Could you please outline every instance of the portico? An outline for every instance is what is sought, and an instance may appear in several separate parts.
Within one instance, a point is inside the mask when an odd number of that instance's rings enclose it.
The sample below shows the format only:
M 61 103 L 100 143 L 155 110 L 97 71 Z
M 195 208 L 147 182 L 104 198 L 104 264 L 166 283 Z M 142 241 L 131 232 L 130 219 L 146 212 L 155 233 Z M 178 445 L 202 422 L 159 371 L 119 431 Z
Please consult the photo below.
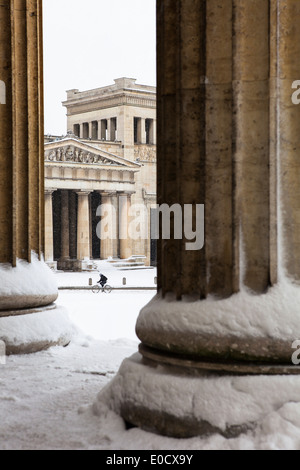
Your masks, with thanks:
M 85 269 L 92 259 L 120 258 L 124 259 L 128 258 L 133 254 L 131 242 L 128 237 L 127 228 L 128 223 L 127 218 L 132 196 L 136 193 L 135 173 L 140 171 L 141 165 L 109 153 L 89 144 L 81 142 L 73 136 L 58 142 L 50 143 L 45 145 L 45 213 L 47 227 L 46 248 L 46 262 L 54 268 L 57 261 L 59 269 L 74 270 Z M 109 223 L 104 210 L 112 215 Z M 101 228 L 101 215 L 106 221 Z M 96 231 L 99 223 L 101 229 Z

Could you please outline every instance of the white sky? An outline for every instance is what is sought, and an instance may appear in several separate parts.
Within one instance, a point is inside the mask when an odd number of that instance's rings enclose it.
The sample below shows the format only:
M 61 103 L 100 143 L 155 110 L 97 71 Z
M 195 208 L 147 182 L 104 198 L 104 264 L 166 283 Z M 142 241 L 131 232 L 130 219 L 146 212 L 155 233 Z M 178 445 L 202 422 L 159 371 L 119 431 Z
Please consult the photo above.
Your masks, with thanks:
M 76 88 L 82 91 L 112 84 L 115 78 L 125 77 L 136 78 L 139 84 L 156 85 L 156 49 L 155 0 L 44 0 L 44 63 L 45 85 L 45 133 L 61 135 L 67 132 L 66 111 L 61 102 L 66 99 L 66 90 Z

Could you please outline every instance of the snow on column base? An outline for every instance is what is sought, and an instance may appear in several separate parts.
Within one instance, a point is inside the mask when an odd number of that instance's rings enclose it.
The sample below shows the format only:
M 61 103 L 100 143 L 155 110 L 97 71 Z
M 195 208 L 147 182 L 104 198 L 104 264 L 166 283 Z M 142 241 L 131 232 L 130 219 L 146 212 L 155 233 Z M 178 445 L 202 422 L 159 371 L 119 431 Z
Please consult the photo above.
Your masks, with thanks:
M 6 346 L 6 355 L 17 354 L 27 354 L 36 352 L 47 349 L 50 347 L 57 345 L 65 346 L 69 344 L 75 332 L 75 328 L 70 321 L 66 310 L 62 307 L 56 306 L 55 304 L 43 308 L 10 312 L 10 316 L 0 317 L 0 340 L 4 342 Z
M 203 435 L 218 433 L 228 438 L 234 437 L 262 425 L 267 416 L 283 407 L 288 403 L 298 403 L 300 394 L 300 376 L 246 376 L 218 375 L 206 372 L 182 369 L 177 367 L 165 366 L 149 361 L 145 361 L 138 353 L 124 361 L 117 375 L 109 385 L 100 392 L 97 402 L 93 406 L 94 415 L 100 415 L 104 405 L 121 416 L 127 422 L 144 430 L 176 438 L 186 438 Z
M 168 295 L 163 299 L 159 293 L 141 312 L 136 325 L 137 335 L 144 345 L 157 350 L 169 352 L 179 356 L 190 356 L 194 358 L 209 358 L 213 360 L 221 360 L 254 361 L 291 364 L 292 346 L 295 340 L 300 340 L 300 287 L 286 280 L 271 288 L 266 294 L 257 295 L 245 290 L 226 299 L 218 299 L 211 297 L 205 300 L 200 300 L 190 297 L 186 297 L 181 301 L 177 301 L 174 296 Z
M 57 299 L 58 295 L 58 290 L 56 280 L 54 275 L 44 261 L 40 261 L 33 252 L 31 263 L 18 259 L 16 268 L 5 264 L 0 264 L 0 317 L 3 311 L 12 311 L 11 315 L 16 311 L 20 309 L 27 309 L 49 305 Z

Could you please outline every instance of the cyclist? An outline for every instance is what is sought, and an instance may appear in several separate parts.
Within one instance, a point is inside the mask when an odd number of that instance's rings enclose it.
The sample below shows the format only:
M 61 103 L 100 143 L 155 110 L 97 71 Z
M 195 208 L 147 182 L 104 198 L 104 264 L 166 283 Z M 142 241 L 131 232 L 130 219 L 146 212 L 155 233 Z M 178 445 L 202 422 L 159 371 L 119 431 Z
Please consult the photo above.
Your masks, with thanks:
M 102 287 L 102 288 L 104 287 L 108 280 L 108 278 L 101 273 L 100 274 L 100 280 L 96 282 L 99 283 Z

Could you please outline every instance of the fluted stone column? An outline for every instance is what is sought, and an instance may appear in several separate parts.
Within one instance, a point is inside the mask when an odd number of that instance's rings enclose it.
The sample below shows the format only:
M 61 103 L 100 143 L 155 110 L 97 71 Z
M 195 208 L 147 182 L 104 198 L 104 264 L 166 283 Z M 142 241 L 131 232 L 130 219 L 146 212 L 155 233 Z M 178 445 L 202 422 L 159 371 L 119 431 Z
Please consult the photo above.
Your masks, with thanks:
M 158 20 L 160 25 L 158 66 L 161 79 L 158 89 L 158 185 L 159 203 L 176 204 L 205 204 L 205 246 L 200 251 L 186 251 L 186 240 L 162 240 L 159 245 L 159 288 L 163 297 L 172 293 L 180 303 L 185 296 L 192 295 L 204 300 L 211 295 L 224 300 L 246 288 L 256 295 L 263 295 L 277 282 L 278 264 L 278 195 L 277 154 L 272 146 L 275 102 L 271 99 L 270 70 L 277 58 L 277 39 L 270 21 L 269 0 L 247 2 L 242 0 L 220 2 L 212 0 L 205 2 L 177 1 L 175 10 L 170 2 L 162 1 Z M 279 341 L 276 347 L 272 338 L 254 338 L 245 330 L 241 340 L 234 331 L 224 341 L 219 341 L 221 335 L 210 336 L 188 327 L 186 333 L 165 330 L 159 322 L 149 325 L 144 311 L 137 323 L 138 334 L 144 345 L 161 350 L 204 357 L 210 356 L 249 360 L 279 360 L 290 361 L 290 344 Z M 300 4 L 291 0 L 283 10 L 285 16 L 290 7 L 295 19 Z M 168 36 L 176 46 L 172 49 L 164 42 Z M 290 108 L 291 99 L 287 95 L 285 100 Z M 298 36 L 295 31 L 293 38 L 297 43 Z M 281 130 L 276 127 L 277 139 Z
M 114 257 L 114 243 L 116 239 L 117 234 L 117 230 L 116 223 L 117 225 L 116 213 L 115 209 L 113 205 L 113 194 L 101 193 L 102 216 L 104 217 L 103 222 L 100 222 L 100 253 L 101 259 L 105 260 L 111 257 Z
M 0 0 L 0 80 L 5 83 L 6 95 L 4 103 L 0 104 L 0 339 L 6 343 L 7 353 L 28 353 L 43 349 L 55 344 L 65 344 L 70 341 L 67 322 L 63 318 L 63 312 L 53 304 L 58 295 L 56 283 L 50 270 L 42 260 L 45 242 L 44 233 L 44 179 L 43 84 L 42 49 L 42 2 L 38 0 Z
M 292 365 L 292 344 L 300 335 L 300 289 L 299 284 L 300 260 L 300 107 L 292 104 L 292 82 L 300 78 L 300 2 L 296 0 L 157 0 L 158 59 L 158 203 L 179 206 L 203 204 L 205 208 L 205 243 L 201 250 L 186 250 L 186 239 L 160 239 L 158 246 L 158 294 L 140 313 L 136 329 L 141 342 L 140 353 L 125 361 L 111 387 L 104 395 L 125 420 L 142 428 L 177 437 L 187 437 L 214 431 L 231 437 L 252 424 L 232 418 L 229 410 L 235 407 L 234 391 L 219 400 L 218 394 L 208 394 L 210 380 L 215 380 L 211 373 L 250 374 L 254 400 L 257 374 L 299 374 L 299 368 Z M 248 377 L 239 379 L 239 391 L 250 382 Z M 251 391 L 248 387 L 244 407 L 251 406 Z M 275 382 L 270 376 L 269 383 L 273 391 Z M 217 405 L 219 420 L 215 412 Z
M 90 219 L 89 198 L 89 194 L 91 193 L 82 191 L 77 193 L 78 195 L 78 209 L 77 232 L 77 257 L 79 261 L 90 260 Z
M 54 261 L 54 255 L 53 234 L 53 194 L 54 190 L 48 188 L 45 192 L 45 260 L 50 266 Z
M 141 124 L 140 122 L 141 128 L 141 144 L 146 144 L 146 120 L 145 118 L 141 118 Z
M 79 136 L 82 140 L 84 137 L 84 124 L 82 123 L 78 126 L 80 126 L 80 134 Z
M 107 134 L 106 139 L 107 141 L 111 141 L 112 140 L 111 137 L 111 119 L 107 119 Z
M 128 259 L 132 254 L 132 242 L 130 239 L 128 231 L 129 221 L 129 213 L 131 202 L 131 193 L 124 193 L 119 196 L 119 229 L 120 251 L 120 259 Z
M 100 119 L 98 122 L 98 140 L 102 140 L 102 122 Z
M 299 116 L 300 114 L 299 105 L 294 105 L 291 99 L 292 83 L 296 80 L 300 80 L 300 69 L 298 57 L 300 56 L 300 29 L 299 25 L 300 13 L 300 4 L 296 1 L 284 2 L 284 0 L 279 1 L 280 20 L 278 26 L 278 32 L 280 36 L 279 49 L 279 55 L 280 59 L 277 64 L 277 75 L 278 79 L 277 88 L 279 121 L 280 125 L 280 134 L 278 142 L 278 153 L 283 156 L 280 160 L 281 198 L 282 209 L 280 219 L 280 224 L 282 231 L 282 243 L 280 254 L 282 258 L 282 269 L 286 275 L 292 279 L 300 280 L 300 184 L 299 146 L 300 124 Z
M 113 240 L 113 257 L 116 258 L 119 256 L 119 236 L 118 238 L 119 230 L 119 220 L 118 216 L 119 206 L 119 200 L 118 193 L 113 193 L 111 196 L 111 201 L 113 214 L 116 214 L 116 228 L 115 226 L 116 232 L 116 236 Z

